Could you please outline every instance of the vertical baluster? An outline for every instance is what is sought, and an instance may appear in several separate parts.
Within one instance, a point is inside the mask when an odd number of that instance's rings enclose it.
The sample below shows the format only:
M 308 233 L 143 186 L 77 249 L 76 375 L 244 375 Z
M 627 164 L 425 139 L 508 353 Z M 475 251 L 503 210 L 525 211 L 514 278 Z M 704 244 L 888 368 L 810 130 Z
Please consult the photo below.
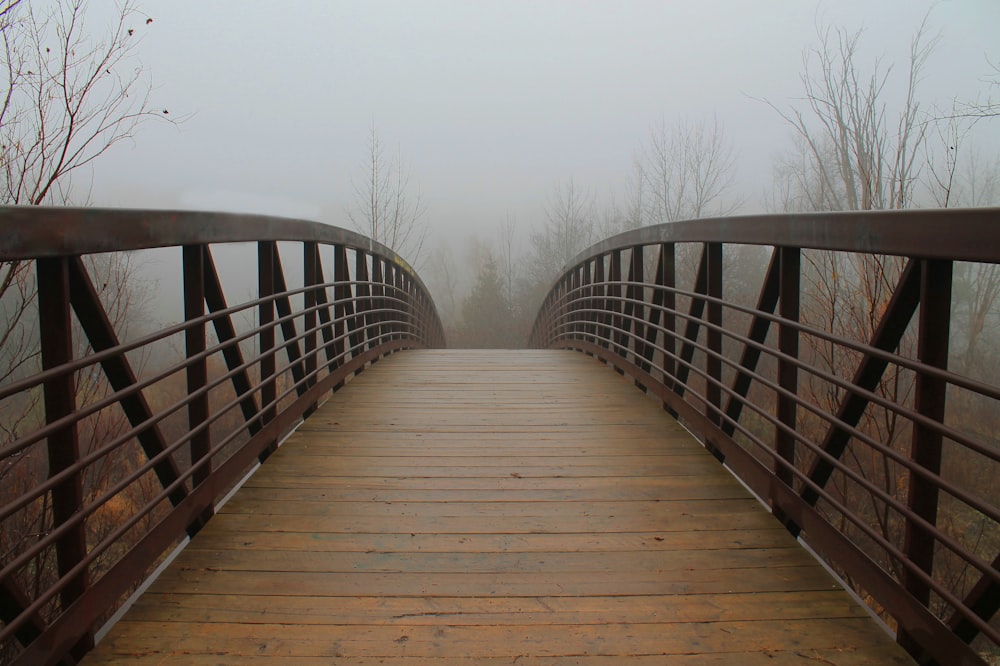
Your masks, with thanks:
M 262 425 L 266 425 L 277 416 L 276 401 L 277 389 L 276 385 L 275 314 L 275 303 L 270 297 L 274 295 L 274 279 L 276 243 L 269 241 L 260 241 L 258 245 L 258 295 L 260 302 L 258 306 L 259 331 L 259 364 L 260 374 Z M 276 439 L 261 456 L 262 461 L 276 448 Z
M 610 308 L 610 304 L 608 300 L 608 292 L 606 259 L 607 255 L 602 255 L 596 258 L 595 271 L 595 281 L 598 285 L 597 290 L 599 297 L 597 301 L 597 307 L 599 312 L 598 319 L 600 323 L 598 330 L 598 343 L 607 349 L 610 345 L 611 333 Z
M 608 280 L 608 301 L 610 316 L 611 329 L 609 337 L 609 349 L 616 354 L 623 354 L 617 343 L 621 340 L 622 318 L 622 304 L 621 300 L 622 290 L 621 250 L 613 250 L 610 254 L 610 264 Z
M 945 260 L 923 260 L 920 290 L 917 354 L 919 362 L 946 370 L 948 365 L 952 276 L 952 262 Z M 914 408 L 920 414 L 937 422 L 943 422 L 946 404 L 947 381 L 917 372 L 914 390 Z M 942 458 L 942 434 L 936 430 L 920 423 L 913 424 L 911 455 L 914 462 L 934 474 L 940 474 Z M 909 559 L 928 575 L 933 573 L 935 538 L 912 519 L 906 519 L 904 539 L 904 551 Z M 932 525 L 937 524 L 939 489 L 935 483 L 911 471 L 909 476 L 908 505 L 912 511 Z M 930 590 L 927 584 L 908 570 L 904 569 L 902 581 L 907 590 L 926 607 L 930 599 Z M 916 657 L 921 650 L 916 640 L 906 632 L 900 632 L 898 638 L 900 644 Z
M 39 258 L 36 262 L 41 360 L 43 370 L 48 370 L 72 361 L 74 356 L 70 306 L 69 257 Z M 43 385 L 46 424 L 50 424 L 76 412 L 76 384 L 73 372 L 47 379 Z M 77 423 L 73 422 L 48 436 L 47 445 L 50 478 L 76 466 L 80 456 Z M 51 490 L 53 529 L 71 521 L 84 502 L 82 474 L 77 470 Z M 87 555 L 86 524 L 81 520 L 55 542 L 59 577 L 66 577 Z M 61 607 L 66 609 L 89 588 L 89 572 L 85 567 L 64 583 L 60 593 Z M 74 653 L 83 654 L 93 646 L 93 634 L 88 632 L 74 648 Z
M 351 304 L 353 296 L 350 283 L 350 271 L 348 263 L 346 246 L 336 245 L 334 256 L 334 273 L 336 285 L 334 289 L 335 313 L 337 345 L 338 367 L 344 364 L 355 354 L 353 347 L 357 337 L 353 330 L 353 308 Z
M 666 243 L 661 246 L 660 265 L 657 272 L 662 274 L 662 278 L 657 283 L 664 287 L 662 304 L 664 337 L 663 344 L 665 351 L 663 362 L 664 383 L 667 387 L 674 388 L 677 372 L 676 356 L 677 352 L 676 343 L 676 247 L 675 243 Z
M 372 308 L 371 297 L 372 290 L 369 282 L 368 255 L 363 249 L 355 249 L 355 269 L 356 291 L 357 296 L 355 309 L 357 314 L 355 327 L 359 332 L 362 347 L 359 349 L 359 353 L 372 348 L 371 321 L 370 312 Z M 361 371 L 360 367 L 357 372 Z
M 385 341 L 384 338 L 386 332 L 384 324 L 385 318 L 385 301 L 384 297 L 385 293 L 385 276 L 383 259 L 377 255 L 373 255 L 372 266 L 372 271 L 373 293 L 376 297 L 373 302 L 376 309 L 375 318 L 375 322 L 377 322 L 376 333 L 376 342 L 379 346 Z
M 305 290 L 304 294 L 303 335 L 305 387 L 310 388 L 317 383 L 318 355 L 317 314 L 316 307 L 319 301 L 317 285 L 321 283 L 319 275 L 319 253 L 318 244 L 314 241 L 305 241 L 303 245 L 303 277 Z M 314 403 L 304 413 L 305 418 L 316 409 L 318 404 Z
M 706 413 L 711 422 L 717 425 L 721 425 L 722 332 L 709 326 L 707 330 L 707 345 L 709 352 L 706 357 L 706 371 L 708 376 L 706 388 L 706 396 L 707 400 Z M 716 299 L 722 299 L 723 259 L 722 243 L 707 243 L 705 250 L 707 254 L 708 275 L 706 295 Z M 721 327 L 723 318 L 723 308 L 720 302 L 707 301 L 707 322 L 711 325 Z
M 658 331 L 663 313 L 663 307 L 665 300 L 664 289 L 658 288 L 663 286 L 665 278 L 665 247 L 660 245 L 657 257 L 657 266 L 650 300 L 645 309 L 647 313 L 644 317 L 644 340 L 642 350 L 642 357 L 639 361 L 640 369 L 651 374 L 656 351 L 655 347 L 658 336 Z M 664 375 L 660 380 L 669 386 Z
M 799 351 L 799 331 L 787 323 L 798 323 L 800 315 L 800 293 L 801 253 L 799 248 L 783 247 L 777 249 L 779 256 L 779 317 L 778 346 L 781 353 L 797 359 Z M 794 476 L 792 472 L 796 457 L 796 443 L 793 435 L 778 428 L 776 433 L 774 471 L 777 480 L 791 487 Z M 779 386 L 793 394 L 797 394 L 798 369 L 791 361 L 780 358 L 778 362 L 778 378 Z M 779 395 L 777 401 L 777 418 L 783 424 L 795 432 L 797 424 L 797 405 L 794 398 Z M 783 522 L 786 518 L 785 512 L 775 505 L 772 497 L 772 507 L 776 516 Z
M 187 391 L 189 397 L 187 407 L 189 430 L 193 433 L 190 440 L 191 463 L 194 470 L 192 477 L 195 488 L 211 477 L 212 465 L 210 456 L 211 436 L 208 422 L 210 410 L 208 392 L 193 396 L 208 385 L 208 362 L 206 356 L 188 364 L 186 371 Z M 184 245 L 182 251 L 184 303 L 184 314 L 187 325 L 185 329 L 185 349 L 188 360 L 206 351 L 206 322 L 190 323 L 205 315 L 205 270 L 203 245 Z M 202 521 L 206 520 L 213 514 L 210 504 L 201 516 Z
M 629 332 L 629 338 L 626 343 L 631 353 L 632 362 L 638 364 L 643 350 L 645 311 L 645 289 L 643 285 L 645 277 L 643 246 L 637 245 L 632 248 L 628 281 L 630 283 L 626 292 L 629 302 L 627 306 L 627 313 L 630 317 L 626 325 Z
M 581 282 L 583 286 L 582 297 L 582 306 L 585 311 L 582 318 L 585 323 L 582 328 L 583 335 L 583 339 L 591 343 L 595 343 L 596 326 L 595 321 L 593 295 L 594 291 L 592 275 L 592 260 L 588 259 L 583 264 L 581 270 Z

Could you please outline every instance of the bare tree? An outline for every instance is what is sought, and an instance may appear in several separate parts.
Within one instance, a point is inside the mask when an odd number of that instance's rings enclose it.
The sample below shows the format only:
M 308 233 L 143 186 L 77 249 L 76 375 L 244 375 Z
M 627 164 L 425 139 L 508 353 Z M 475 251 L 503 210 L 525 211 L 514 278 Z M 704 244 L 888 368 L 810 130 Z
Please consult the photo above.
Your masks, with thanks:
M 865 74 L 858 61 L 862 30 L 850 32 L 840 27 L 818 29 L 818 46 L 803 53 L 803 105 L 785 109 L 765 100 L 792 128 L 798 140 L 799 150 L 782 164 L 788 198 L 785 207 L 812 210 L 852 210 L 897 209 L 911 205 L 921 163 L 919 159 L 927 130 L 916 91 L 923 70 L 939 39 L 937 35 L 930 35 L 926 16 L 911 41 L 902 101 L 893 119 L 887 100 L 887 86 L 892 69 L 877 58 L 869 74 Z
M 168 119 L 168 110 L 151 106 L 149 80 L 134 58 L 140 30 L 151 22 L 130 0 L 121 5 L 109 30 L 97 38 L 87 28 L 84 0 L 59 0 L 44 14 L 24 0 L 10 0 L 0 5 L 1 66 L 8 85 L 0 106 L 0 204 L 63 204 L 71 202 L 72 176 L 82 168 L 90 166 L 114 144 L 133 137 L 145 119 Z M 34 287 L 27 262 L 0 262 L 0 303 L 4 316 L 0 326 L 3 357 L 0 367 L 0 380 L 20 372 L 35 354 L 33 326 L 25 320 L 34 300 Z
M 977 119 L 1000 117 L 1000 62 L 986 61 L 993 73 L 986 79 L 988 89 L 985 94 L 972 101 L 956 105 L 955 113 L 963 117 Z
M 516 231 L 516 220 L 509 212 L 504 221 L 500 226 L 498 232 L 498 266 L 504 286 L 506 300 L 510 304 L 514 304 L 515 300 L 514 288 L 517 280 L 517 260 L 515 243 Z
M 140 13 L 131 0 L 118 6 L 113 22 L 103 34 L 88 29 L 85 0 L 55 0 L 44 5 L 23 0 L 0 0 L 0 68 L 7 84 L 0 97 L 0 205 L 57 205 L 86 202 L 86 196 L 73 195 L 74 177 L 90 167 L 116 143 L 133 138 L 145 120 L 156 118 L 173 122 L 166 109 L 151 106 L 149 79 L 134 56 L 142 30 L 153 21 Z M 11 382 L 39 369 L 36 290 L 33 261 L 0 262 L 0 382 Z M 128 316 L 139 295 L 132 280 L 134 267 L 128 254 L 87 257 L 84 262 L 107 314 L 123 338 Z M 26 542 L 42 537 L 53 525 L 47 495 L 11 517 L 0 528 L 0 562 L 4 562 Z M 5 498 L 19 495 L 45 469 L 45 454 L 35 446 L 12 458 L 0 471 L 0 484 Z M 0 413 L 0 447 L 14 441 L 41 418 L 37 394 L 19 402 L 6 401 Z M 126 422 L 113 410 L 103 410 L 81 424 L 81 448 L 86 452 L 102 445 L 113 433 L 121 432 Z M 76 379 L 78 404 L 84 405 L 99 399 L 112 389 L 100 373 L 80 371 Z M 26 592 L 35 592 L 54 575 L 51 551 L 44 551 L 33 564 L 30 579 L 26 573 L 15 582 Z M 87 478 L 85 492 L 92 497 L 108 479 Z M 108 525 L 92 519 L 87 528 L 100 531 Z M 0 645 L 0 661 L 4 661 L 11 645 Z
M 414 195 L 409 192 L 409 173 L 402 163 L 398 153 L 395 159 L 387 158 L 377 131 L 374 125 L 370 128 L 367 160 L 362 168 L 363 177 L 353 184 L 354 192 L 354 205 L 348 212 L 348 217 L 356 230 L 389 247 L 414 265 L 418 263 L 427 233 L 424 217 L 425 209 L 419 193 Z
M 95 161 L 115 143 L 134 137 L 139 126 L 150 117 L 169 118 L 168 109 L 151 107 L 150 95 L 151 85 L 142 68 L 135 65 L 134 57 L 141 28 L 153 20 L 141 15 L 132 1 L 124 2 L 107 34 L 96 38 L 87 30 L 85 0 L 61 0 L 45 13 L 23 0 L 8 3 L 2 14 L 3 68 L 8 87 L 0 109 L 0 158 L 3 168 L 3 204 L 66 203 L 70 198 L 70 175 Z
M 528 262 L 529 279 L 540 287 L 546 287 L 563 266 L 579 252 L 593 242 L 595 229 L 595 209 L 592 193 L 579 191 L 572 178 L 564 183 L 557 183 L 545 208 L 546 224 L 531 236 L 532 246 Z
M 634 229 L 650 224 L 649 215 L 650 201 L 649 188 L 644 167 L 640 158 L 633 159 L 632 169 L 626 180 L 626 201 L 623 216 L 626 229 Z
M 638 213 L 635 208 L 637 204 L 646 206 L 645 216 L 640 219 L 649 223 L 659 223 L 733 213 L 741 203 L 738 199 L 728 197 L 733 180 L 734 151 L 717 119 L 694 122 L 682 119 L 670 128 L 664 122 L 651 132 L 640 163 L 636 168 L 639 175 L 632 187 L 633 192 L 629 218 L 634 219 Z
M 452 326 L 457 315 L 459 296 L 458 292 L 459 280 L 458 274 L 459 270 L 455 263 L 453 252 L 447 242 L 441 242 L 434 247 L 430 253 L 427 269 L 424 273 L 429 288 L 434 295 L 437 308 L 446 326 Z

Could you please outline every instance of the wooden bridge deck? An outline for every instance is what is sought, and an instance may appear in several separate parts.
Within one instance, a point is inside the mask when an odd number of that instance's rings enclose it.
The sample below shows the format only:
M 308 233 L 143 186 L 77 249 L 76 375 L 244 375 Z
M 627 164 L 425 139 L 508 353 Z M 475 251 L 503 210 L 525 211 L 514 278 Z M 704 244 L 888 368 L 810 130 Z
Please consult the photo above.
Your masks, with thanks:
M 336 394 L 255 474 L 88 657 L 86 665 L 117 662 L 239 664 L 263 661 L 300 664 L 620 664 L 645 664 L 912 663 L 885 633 L 729 474 L 662 410 L 622 378 L 590 358 L 573 352 L 422 351 L 400 353 L 375 365 Z

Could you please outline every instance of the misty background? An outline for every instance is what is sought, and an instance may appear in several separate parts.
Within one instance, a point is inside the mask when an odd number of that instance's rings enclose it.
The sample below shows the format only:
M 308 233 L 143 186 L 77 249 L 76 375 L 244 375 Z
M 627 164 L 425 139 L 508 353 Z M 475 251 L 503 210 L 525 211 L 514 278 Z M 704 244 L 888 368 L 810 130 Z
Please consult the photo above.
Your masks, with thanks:
M 784 110 L 802 102 L 803 52 L 817 47 L 822 29 L 862 30 L 858 63 L 887 71 L 887 96 L 904 85 L 910 44 L 926 16 L 929 38 L 939 38 L 917 85 L 924 112 L 988 95 L 1000 53 L 996 43 L 1000 4 L 990 0 L 950 0 L 934 3 L 906 0 L 631 2 L 334 2 L 307 0 L 283 3 L 183 0 L 146 0 L 138 6 L 153 22 L 138 26 L 137 62 L 153 80 L 153 104 L 179 123 L 145 122 L 133 141 L 118 144 L 75 180 L 75 194 L 99 206 L 217 210 L 302 217 L 352 229 L 349 213 L 364 175 L 373 128 L 386 154 L 406 167 L 409 193 L 420 196 L 428 240 L 414 262 L 442 305 L 433 253 L 445 247 L 458 274 L 459 298 L 471 288 L 481 247 L 497 244 L 501 226 L 512 227 L 515 252 L 526 252 L 534 232 L 544 225 L 555 193 L 568 185 L 597 206 L 620 206 L 626 198 L 633 166 L 656 128 L 707 121 L 718 123 L 733 154 L 732 180 L 723 198 L 735 213 L 766 212 L 773 200 L 774 165 L 794 144 L 794 132 L 767 101 Z M 1000 142 L 1000 121 L 976 123 L 970 140 L 994 171 Z M 89 28 L 97 32 L 113 10 L 95 5 L 88 9 Z

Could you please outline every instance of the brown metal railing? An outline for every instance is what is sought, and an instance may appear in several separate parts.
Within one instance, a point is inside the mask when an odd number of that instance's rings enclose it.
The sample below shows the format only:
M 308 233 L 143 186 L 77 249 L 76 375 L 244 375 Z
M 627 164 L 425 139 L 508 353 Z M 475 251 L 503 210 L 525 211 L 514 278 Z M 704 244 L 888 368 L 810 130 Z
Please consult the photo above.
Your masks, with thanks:
M 0 663 L 72 663 L 92 646 L 94 633 L 172 548 L 200 530 L 225 495 L 325 397 L 376 360 L 403 348 L 444 346 L 443 330 L 429 293 L 413 270 L 389 249 L 355 233 L 315 223 L 246 215 L 84 209 L 0 208 L 0 263 L 21 281 L 19 290 L 1 303 L 5 317 L 15 305 L 23 309 L 15 336 L 21 342 L 0 399 Z M 120 324 L 136 314 L 122 311 L 120 301 L 127 282 L 108 290 L 106 267 L 136 251 L 171 247 L 181 266 L 183 321 L 127 341 Z M 242 262 L 241 275 L 253 274 L 255 297 L 233 305 L 215 261 L 216 252 L 249 247 L 251 260 Z M 296 286 L 288 287 L 284 265 L 293 251 Z M 158 307 L 171 297 L 161 293 L 151 304 Z
M 579 255 L 552 287 L 539 312 L 530 341 L 531 346 L 576 349 L 604 360 L 660 400 L 771 509 L 775 516 L 831 566 L 887 623 L 901 644 L 921 663 L 994 663 L 1000 653 L 1000 503 L 996 484 L 1000 474 L 1000 390 L 993 359 L 1000 358 L 997 298 L 1000 287 L 1000 209 L 856 213 L 709 219 L 644 228 L 608 239 Z

